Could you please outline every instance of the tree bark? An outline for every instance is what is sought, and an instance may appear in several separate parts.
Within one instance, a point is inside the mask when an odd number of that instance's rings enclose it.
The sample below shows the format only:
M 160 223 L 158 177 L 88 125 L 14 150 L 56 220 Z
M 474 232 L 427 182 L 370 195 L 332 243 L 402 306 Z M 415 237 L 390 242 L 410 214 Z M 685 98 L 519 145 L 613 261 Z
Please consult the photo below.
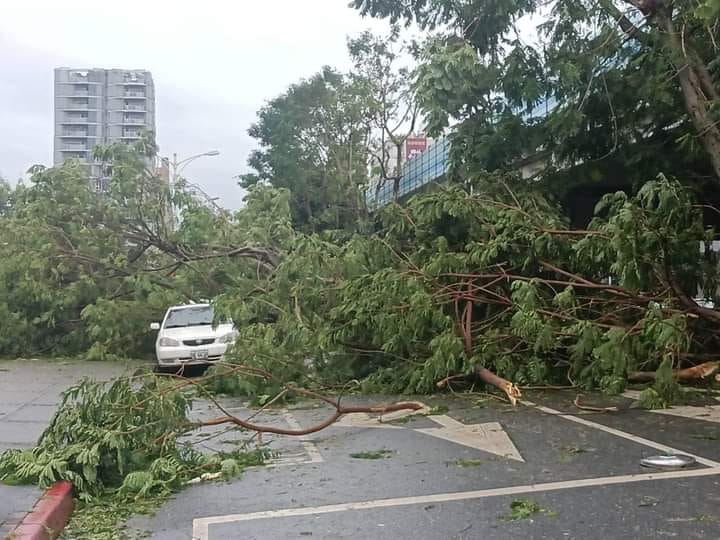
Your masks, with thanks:
M 515 384 L 497 375 L 486 368 L 481 366 L 476 366 L 474 372 L 477 377 L 484 382 L 500 389 L 505 393 L 513 406 L 517 405 L 517 400 L 522 396 L 521 392 Z
M 712 98 L 718 94 L 712 83 L 706 69 L 698 67 L 699 58 L 685 46 L 677 32 L 671 14 L 656 14 L 658 26 L 666 32 L 673 64 L 677 71 L 687 113 L 696 129 L 705 149 L 709 156 L 716 178 L 720 181 L 720 129 L 709 114 L 708 105 L 708 96 Z
M 689 382 L 707 378 L 720 369 L 720 362 L 716 361 L 702 363 L 693 367 L 673 370 L 673 379 L 680 382 Z M 628 381 L 633 382 L 652 382 L 656 380 L 656 373 L 651 371 L 638 371 L 636 372 L 629 372 L 627 376 Z

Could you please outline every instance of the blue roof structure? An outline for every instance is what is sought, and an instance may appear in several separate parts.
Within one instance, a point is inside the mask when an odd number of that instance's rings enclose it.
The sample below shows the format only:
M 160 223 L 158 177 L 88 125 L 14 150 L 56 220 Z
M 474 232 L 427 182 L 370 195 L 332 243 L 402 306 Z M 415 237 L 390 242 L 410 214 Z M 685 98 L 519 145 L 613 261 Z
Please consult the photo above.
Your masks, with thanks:
M 378 190 L 375 186 L 371 186 L 366 196 L 367 205 L 370 210 L 375 210 L 416 191 L 422 187 L 436 180 L 442 179 L 449 169 L 449 160 L 450 140 L 444 137 L 435 142 L 424 152 L 406 161 L 403 166 L 402 175 L 398 186 L 397 193 L 394 193 L 394 183 L 392 179 L 385 180 Z
M 449 160 L 450 142 L 447 137 L 441 137 L 424 152 L 410 159 L 403 164 L 402 174 L 396 194 L 394 191 L 394 183 L 392 179 L 386 179 L 379 189 L 375 186 L 371 186 L 366 195 L 366 201 L 369 209 L 373 211 L 392 202 L 400 200 L 424 186 L 435 181 L 442 181 L 449 169 Z M 515 111 L 527 120 L 545 117 L 560 104 L 554 97 L 550 96 L 537 104 L 529 111 Z

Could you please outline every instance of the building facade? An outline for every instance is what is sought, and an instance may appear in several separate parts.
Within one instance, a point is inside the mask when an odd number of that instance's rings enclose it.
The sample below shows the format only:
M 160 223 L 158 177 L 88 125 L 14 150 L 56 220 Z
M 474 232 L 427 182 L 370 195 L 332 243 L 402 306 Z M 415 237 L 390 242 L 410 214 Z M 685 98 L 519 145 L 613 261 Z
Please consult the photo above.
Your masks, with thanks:
M 63 67 L 54 69 L 54 165 L 59 164 L 69 159 L 77 159 L 89 164 L 91 176 L 96 180 L 98 190 L 102 185 L 100 180 L 103 176 L 103 165 L 92 158 L 93 148 L 97 145 L 119 142 L 131 143 L 140 138 L 142 131 L 155 131 L 155 91 L 151 72 L 144 70 L 99 69 L 76 69 Z

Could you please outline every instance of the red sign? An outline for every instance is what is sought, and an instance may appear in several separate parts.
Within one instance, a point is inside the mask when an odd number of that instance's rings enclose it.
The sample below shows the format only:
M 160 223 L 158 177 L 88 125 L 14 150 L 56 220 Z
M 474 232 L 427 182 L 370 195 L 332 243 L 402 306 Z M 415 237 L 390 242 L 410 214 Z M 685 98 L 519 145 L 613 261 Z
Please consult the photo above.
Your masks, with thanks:
M 406 159 L 410 159 L 417 155 L 423 153 L 427 148 L 427 138 L 423 137 L 411 137 L 406 139 Z

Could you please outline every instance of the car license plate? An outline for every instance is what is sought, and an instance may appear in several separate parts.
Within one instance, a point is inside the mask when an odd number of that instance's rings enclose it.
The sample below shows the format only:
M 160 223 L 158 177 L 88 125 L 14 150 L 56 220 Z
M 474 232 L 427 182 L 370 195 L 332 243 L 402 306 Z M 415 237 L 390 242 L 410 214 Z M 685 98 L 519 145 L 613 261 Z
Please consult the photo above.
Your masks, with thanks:
M 195 351 L 191 353 L 191 358 L 195 360 L 204 360 L 208 358 L 208 350 L 198 350 L 200 351 Z

